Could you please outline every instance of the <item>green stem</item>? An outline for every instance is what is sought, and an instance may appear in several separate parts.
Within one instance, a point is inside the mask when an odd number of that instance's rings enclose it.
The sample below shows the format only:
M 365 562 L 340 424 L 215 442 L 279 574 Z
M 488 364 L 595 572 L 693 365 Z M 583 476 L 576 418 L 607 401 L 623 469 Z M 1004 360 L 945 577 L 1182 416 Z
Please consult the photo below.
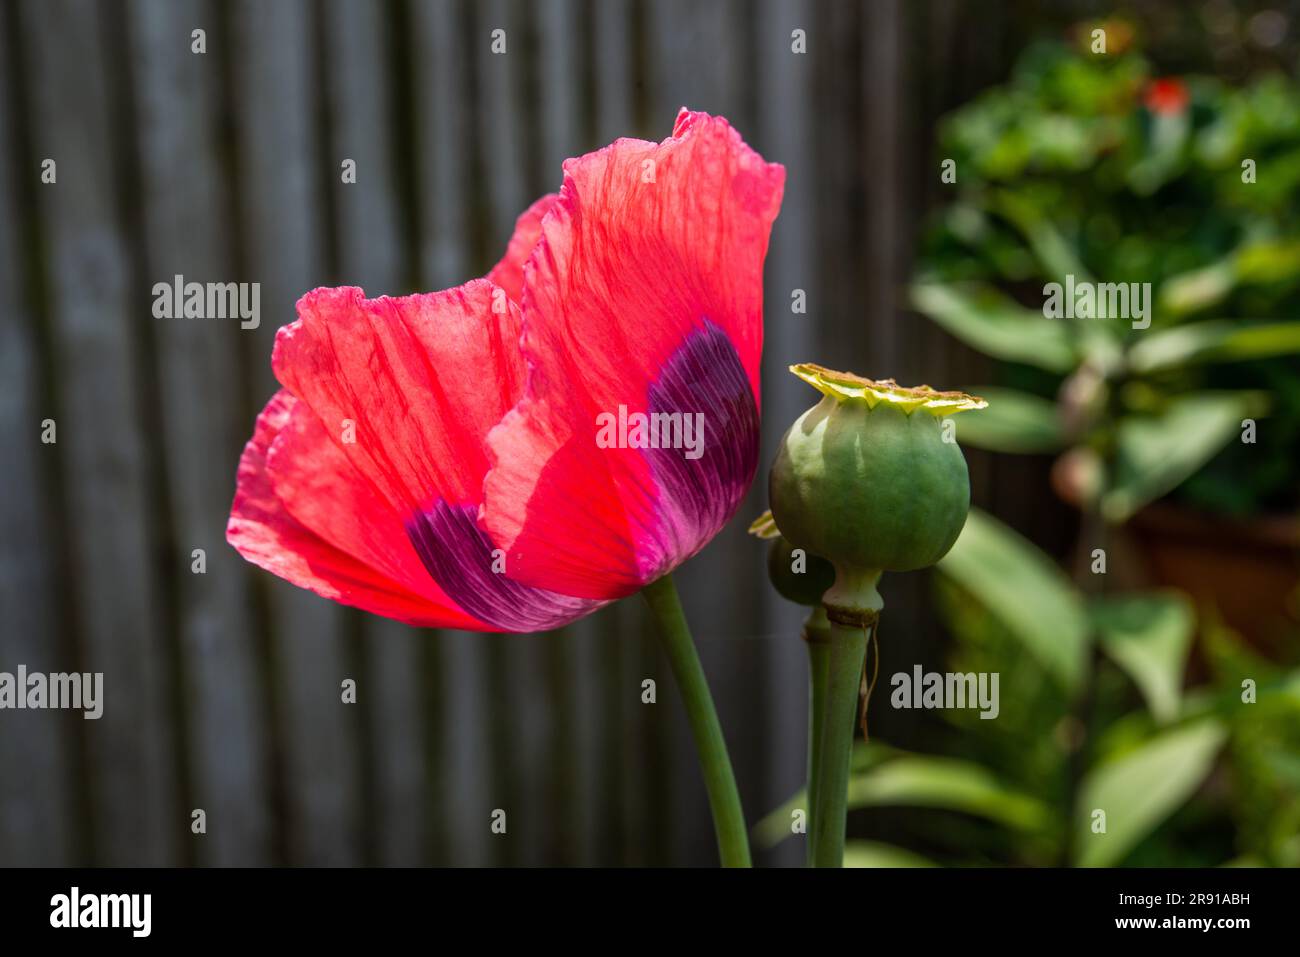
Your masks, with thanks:
M 806 795 L 807 813 L 807 865 L 813 865 L 813 821 L 820 781 L 822 719 L 826 693 L 829 659 L 830 626 L 823 607 L 818 605 L 809 615 L 804 625 L 803 636 L 808 649 L 810 678 L 808 760 Z
M 684 703 L 705 781 L 723 867 L 749 867 L 751 863 L 746 827 L 735 780 L 722 731 L 703 670 L 671 574 L 643 588 L 643 593 L 656 619 L 660 635 Z
M 847 788 L 860 684 L 867 642 L 867 628 L 859 626 L 839 624 L 831 620 L 826 686 L 823 706 L 818 778 L 813 790 L 817 797 L 812 819 L 812 867 L 842 867 L 847 809 Z

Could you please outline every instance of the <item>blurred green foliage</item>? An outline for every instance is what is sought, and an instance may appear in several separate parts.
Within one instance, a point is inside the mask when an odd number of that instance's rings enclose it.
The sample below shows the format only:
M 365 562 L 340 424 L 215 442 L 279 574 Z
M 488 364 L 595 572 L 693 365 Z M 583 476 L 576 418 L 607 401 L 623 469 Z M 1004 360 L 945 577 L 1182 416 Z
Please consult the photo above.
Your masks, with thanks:
M 1171 491 L 1200 508 L 1236 514 L 1295 508 L 1300 457 L 1300 215 L 1300 85 L 1281 75 L 1264 76 L 1239 89 L 1207 76 L 1162 77 L 1113 23 L 1114 44 L 1106 55 L 1062 42 L 1041 43 L 1026 50 L 1006 84 L 986 91 L 942 121 L 939 161 L 954 161 L 951 193 L 924 241 L 910 297 L 915 308 L 967 343 L 999 361 L 1003 385 L 972 389 L 991 398 L 989 411 L 961 423 L 962 443 L 1015 453 L 1064 453 L 1057 488 L 1113 522 L 1122 522 L 1147 503 Z M 1141 330 L 1125 319 L 1063 319 L 1044 315 L 1045 284 L 1065 282 L 1068 275 L 1077 283 L 1151 283 L 1151 326 Z M 1242 419 L 1264 415 L 1253 445 L 1238 442 Z
M 1186 597 L 1173 591 L 1087 596 L 1058 579 L 1059 598 L 1083 606 L 1087 619 L 1085 665 L 1073 684 L 1042 664 L 1033 650 L 1059 632 L 1054 617 L 1036 616 L 1037 639 L 983 596 L 984 578 L 971 573 L 973 554 L 1005 553 L 1000 563 L 1052 563 L 1036 547 L 988 515 L 976 515 L 971 538 L 964 538 L 940 567 L 937 588 L 956 641 L 950 668 L 959 671 L 1001 670 L 1001 712 L 994 722 L 958 710 L 941 713 L 958 733 L 962 751 L 1012 786 L 1051 801 L 1053 827 L 1038 835 L 1041 843 L 1013 845 L 1010 863 L 1055 860 L 1093 867 L 1118 864 L 1207 865 L 1242 862 L 1288 866 L 1300 864 L 1297 817 L 1300 807 L 1300 782 L 1285 775 L 1285 766 L 1300 750 L 1300 669 L 1265 663 L 1208 613 L 1199 616 Z M 1092 814 L 1099 808 L 1106 813 L 1106 834 L 1094 833 Z M 1250 762 L 1251 776 L 1242 772 L 1257 745 L 1266 751 Z M 1193 663 L 1206 676 L 1189 688 Z
M 1084 595 L 1034 545 L 992 517 L 976 510 L 953 551 L 940 563 L 936 589 L 956 641 L 947 667 L 957 673 L 999 673 L 997 718 L 984 721 L 975 709 L 939 709 L 950 756 L 904 752 L 875 741 L 858 745 L 849 792 L 850 809 L 913 808 L 887 841 L 850 845 L 848 866 L 1019 865 L 1300 866 L 1300 663 L 1283 666 L 1261 659 L 1210 614 L 1198 615 L 1186 597 L 1170 590 L 1110 597 Z M 760 821 L 756 837 L 769 845 L 791 836 L 792 811 L 804 807 L 801 793 Z M 1208 675 L 1188 688 L 1193 662 Z M 1105 831 L 1097 830 L 1097 811 L 1104 812 Z

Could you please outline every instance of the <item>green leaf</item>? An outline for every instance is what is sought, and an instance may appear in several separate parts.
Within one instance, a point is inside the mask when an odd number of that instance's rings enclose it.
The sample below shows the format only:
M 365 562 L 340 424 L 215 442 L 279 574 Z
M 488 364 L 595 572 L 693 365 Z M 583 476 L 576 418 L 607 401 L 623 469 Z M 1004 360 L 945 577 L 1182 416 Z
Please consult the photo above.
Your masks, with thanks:
M 1003 783 L 982 766 L 959 759 L 902 752 L 873 742 L 865 745 L 859 742 L 853 754 L 847 800 L 849 808 L 892 806 L 925 807 L 966 813 L 1024 831 L 1040 830 L 1048 824 L 1051 816 L 1047 807 L 1038 800 Z M 806 810 L 805 790 L 801 789 L 788 800 L 763 818 L 752 830 L 756 843 L 764 847 L 774 846 L 792 835 L 795 812 Z
M 1129 366 L 1138 373 L 1146 373 L 1200 362 L 1237 361 L 1300 353 L 1300 322 L 1294 321 L 1249 324 L 1231 320 L 1210 320 L 1147 333 L 1128 351 Z
M 912 306 L 968 345 L 995 358 L 1026 363 L 1051 371 L 1065 373 L 1075 366 L 1075 354 L 1070 342 L 1068 326 L 1064 322 L 1047 318 L 1039 312 L 1024 308 L 987 286 L 959 285 L 925 281 L 912 284 L 910 295 Z
M 935 808 L 967 813 L 1023 830 L 1031 831 L 1041 829 L 1050 818 L 1047 808 L 1035 798 L 1013 790 L 980 765 L 958 759 L 908 753 L 850 778 L 848 792 L 849 809 L 892 805 Z
M 1153 716 L 1160 722 L 1171 721 L 1179 712 L 1183 675 L 1193 635 L 1195 616 L 1189 600 L 1177 591 L 1167 593 L 1095 598 L 1089 604 L 1089 613 L 1096 627 L 1101 647 L 1128 674 L 1142 693 Z
M 993 208 L 1017 228 L 1033 252 L 1045 275 L 1063 283 L 1067 275 L 1072 275 L 1076 282 L 1090 282 L 1092 278 L 1074 246 L 1057 227 L 1042 206 L 1030 199 L 1003 188 L 993 195 Z
M 898 868 L 933 867 L 938 865 L 929 859 L 897 846 L 879 842 L 865 841 L 850 841 L 845 844 L 843 867 L 848 868 Z
M 1169 278 L 1162 283 L 1158 293 L 1160 315 L 1167 317 L 1179 317 L 1216 305 L 1229 295 L 1237 282 L 1237 275 L 1234 254 L 1223 259 L 1184 273 Z
M 1166 279 L 1158 292 L 1160 314 L 1167 319 L 1178 318 L 1216 305 L 1241 285 L 1262 285 L 1293 280 L 1300 268 L 1300 243 L 1292 240 L 1278 241 L 1254 241 L 1211 263 Z
M 1253 242 L 1241 248 L 1236 257 L 1236 266 L 1239 280 L 1243 283 L 1266 284 L 1293 281 L 1300 270 L 1300 241 L 1286 239 Z
M 1077 690 L 1084 673 L 1089 636 L 1085 611 L 1078 592 L 1052 560 L 1030 542 L 984 512 L 972 508 L 959 540 L 937 567 L 981 603 L 1070 694 Z
M 1081 783 L 1075 827 L 1077 839 L 1076 862 L 1081 866 L 1102 867 L 1118 865 L 1128 853 L 1192 795 L 1209 772 L 1227 734 L 1220 722 L 1209 719 L 1158 734 L 1137 748 L 1092 769 Z M 1093 833 L 1094 810 L 1105 813 L 1105 833 Z
M 1145 505 L 1173 489 L 1194 473 L 1240 431 L 1242 420 L 1259 414 L 1264 408 L 1262 394 L 1253 392 L 1202 392 L 1175 397 L 1158 415 L 1127 416 L 1119 425 L 1115 472 L 1110 487 L 1103 496 L 1101 506 L 1106 519 L 1116 523 L 1123 522 Z
M 992 451 L 1023 454 L 1056 452 L 1063 446 L 1056 406 L 1053 402 L 1028 393 L 996 387 L 981 387 L 972 392 L 988 401 L 988 408 L 980 411 L 979 415 L 963 417 L 956 421 L 958 443 Z

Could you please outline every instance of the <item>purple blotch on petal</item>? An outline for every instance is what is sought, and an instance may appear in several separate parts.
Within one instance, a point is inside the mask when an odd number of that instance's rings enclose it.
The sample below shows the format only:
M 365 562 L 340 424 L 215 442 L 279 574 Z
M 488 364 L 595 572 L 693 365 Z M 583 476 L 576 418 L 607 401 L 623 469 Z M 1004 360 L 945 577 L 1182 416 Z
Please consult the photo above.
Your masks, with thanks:
M 455 506 L 439 501 L 406 522 L 407 533 L 424 565 L 436 582 L 464 611 L 490 626 L 509 632 L 544 631 L 562 626 L 602 606 L 605 602 L 571 597 L 523 585 L 494 570 L 493 543 L 476 522 L 477 507 L 470 505 Z
M 648 388 L 649 413 L 702 413 L 704 430 L 700 457 L 688 459 L 685 448 L 644 449 L 659 488 L 659 549 L 662 574 L 699 551 L 732 517 L 752 484 L 759 456 L 760 422 L 756 401 L 740 357 L 726 332 L 706 318 L 672 355 L 657 380 Z

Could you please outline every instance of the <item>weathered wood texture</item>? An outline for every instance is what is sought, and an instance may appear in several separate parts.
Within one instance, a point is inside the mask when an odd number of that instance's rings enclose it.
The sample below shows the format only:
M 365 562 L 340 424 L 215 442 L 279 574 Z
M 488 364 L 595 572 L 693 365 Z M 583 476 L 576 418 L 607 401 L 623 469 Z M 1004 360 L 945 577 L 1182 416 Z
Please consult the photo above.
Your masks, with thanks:
M 501 252 L 517 215 L 539 194 L 560 188 L 562 160 L 624 136 L 666 137 L 680 105 L 726 114 L 756 148 L 788 168 L 787 194 L 768 255 L 764 459 L 810 396 L 783 368 L 801 359 L 960 387 L 982 374 L 977 358 L 899 305 L 918 227 L 937 194 L 932 137 L 934 118 L 1002 74 L 1030 31 L 1059 30 L 1084 3 L 1030 16 L 973 0 L 721 0 L 405 0 L 388 4 L 359 0 L 13 0 L 0 10 L 0 438 L 6 469 L 0 500 L 0 669 L 105 671 L 107 705 L 100 722 L 50 712 L 0 713 L 0 863 L 399 864 L 711 864 L 715 854 L 705 796 L 671 676 L 634 598 L 552 637 L 431 634 L 346 611 L 246 566 L 223 542 L 237 459 L 257 411 L 274 392 L 270 345 L 302 293 L 318 285 L 359 284 L 371 295 L 447 287 L 484 272 Z M 796 612 L 771 595 L 746 524 L 765 504 L 761 479 L 736 520 L 680 577 L 752 820 L 796 789 L 802 775 L 807 683 Z M 179 274 L 196 281 L 261 283 L 261 324 L 152 318 L 151 287 Z M 1023 527 L 1060 521 L 1040 488 L 1042 464 L 972 458 L 976 498 Z M 891 586 L 885 665 L 941 650 L 924 575 Z M 883 715 L 878 733 L 906 746 L 917 731 L 905 713 Z M 802 850 L 790 842 L 760 862 L 797 864 Z M 658 703 L 641 703 L 644 679 L 658 681 Z M 493 810 L 507 811 L 507 833 L 489 831 Z M 41 442 L 43 419 L 57 422 L 57 443 Z M 56 160 L 57 181 L 41 182 L 43 159 Z M 206 811 L 207 833 L 192 833 L 191 813 Z M 346 680 L 357 681 L 357 704 L 340 699 Z M 806 294 L 807 313 L 790 308 L 795 289 Z

